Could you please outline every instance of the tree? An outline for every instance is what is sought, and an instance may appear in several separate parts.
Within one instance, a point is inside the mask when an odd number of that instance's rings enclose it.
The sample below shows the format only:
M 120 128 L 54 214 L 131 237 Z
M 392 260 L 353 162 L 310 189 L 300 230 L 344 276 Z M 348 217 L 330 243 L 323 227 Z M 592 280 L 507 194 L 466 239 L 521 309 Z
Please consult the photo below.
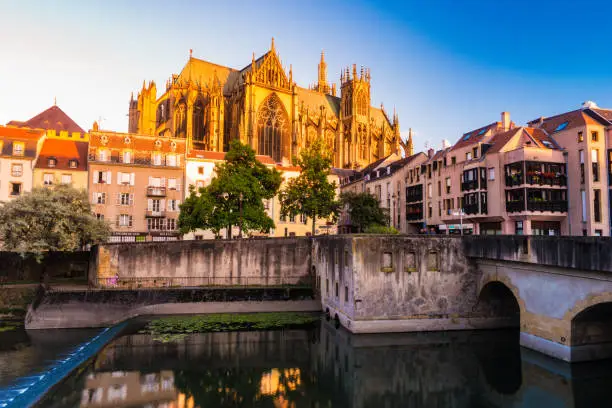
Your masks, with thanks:
M 294 216 L 298 214 L 304 215 L 312 220 L 312 235 L 315 236 L 315 224 L 317 218 L 323 218 L 336 217 L 339 210 L 339 203 L 336 199 L 336 183 L 327 180 L 331 170 L 332 160 L 331 156 L 321 141 L 317 140 L 310 147 L 303 150 L 295 164 L 301 168 L 301 174 L 295 178 L 289 180 L 286 186 L 280 193 L 281 216 Z
M 281 174 L 275 169 L 270 169 L 256 159 L 255 152 L 250 146 L 243 144 L 238 140 L 233 140 L 230 145 L 230 149 L 226 155 L 224 163 L 217 165 L 215 169 L 216 175 L 208 186 L 201 188 L 197 192 L 192 187 L 190 195 L 181 206 L 181 211 L 179 217 L 179 228 L 183 234 L 198 229 L 209 229 L 218 235 L 221 229 L 225 228 L 227 232 L 227 238 L 231 238 L 232 227 L 237 225 L 240 229 L 240 233 L 255 230 L 262 232 L 267 232 L 274 227 L 274 222 L 266 213 L 263 201 L 274 197 L 277 193 L 281 183 Z
M 35 188 L 30 192 L 14 200 L 4 203 L 0 207 L 0 239 L 5 250 L 20 252 L 23 256 L 32 255 L 40 262 L 47 251 L 73 251 L 82 249 L 89 244 L 94 244 L 106 241 L 111 231 L 109 225 L 93 216 L 87 193 L 68 186 L 59 185 L 52 188 Z
M 367 228 L 378 226 L 386 226 L 388 223 L 388 216 L 385 210 L 381 208 L 377 199 L 372 195 L 368 193 L 358 193 L 348 192 L 341 195 L 341 202 L 347 209 L 351 221 L 351 225 L 357 229 L 357 232 L 366 232 Z

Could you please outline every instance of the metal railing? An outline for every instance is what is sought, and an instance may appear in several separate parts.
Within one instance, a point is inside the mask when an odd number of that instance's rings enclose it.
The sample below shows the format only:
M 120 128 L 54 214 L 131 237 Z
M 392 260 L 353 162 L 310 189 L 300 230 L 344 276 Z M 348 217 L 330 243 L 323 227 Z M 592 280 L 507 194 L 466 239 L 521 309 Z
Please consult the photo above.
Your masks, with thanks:
M 272 288 L 299 287 L 312 287 L 314 281 L 312 277 L 301 275 L 294 276 L 254 277 L 142 277 L 120 277 L 98 278 L 90 283 L 90 288 L 127 290 L 136 289 L 149 289 L 154 288 L 158 289 L 187 288 L 233 288 L 238 287 L 251 288 L 274 287 Z

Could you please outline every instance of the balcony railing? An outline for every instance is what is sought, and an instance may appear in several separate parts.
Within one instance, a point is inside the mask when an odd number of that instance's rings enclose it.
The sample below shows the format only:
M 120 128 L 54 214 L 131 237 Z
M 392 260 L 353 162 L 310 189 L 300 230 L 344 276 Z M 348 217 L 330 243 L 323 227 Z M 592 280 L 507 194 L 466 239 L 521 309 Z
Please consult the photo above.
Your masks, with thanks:
M 157 218 L 164 217 L 165 215 L 165 211 L 159 211 L 147 210 L 145 216 L 151 218 Z
M 518 186 L 524 184 L 524 178 L 522 173 L 518 173 L 511 175 L 507 175 L 505 179 L 506 183 L 506 186 L 512 187 L 513 186 Z
M 517 212 L 521 212 L 525 210 L 525 204 L 523 199 L 518 200 L 520 201 L 507 201 L 506 204 L 506 211 L 509 213 Z
M 158 197 L 162 197 L 166 196 L 166 187 L 156 187 L 151 186 L 147 187 L 147 196 Z
M 479 207 L 478 203 L 473 203 L 475 204 L 467 204 L 463 206 L 464 213 L 468 215 L 475 214 L 477 214 L 479 211 Z
M 545 174 L 528 174 L 526 178 L 526 183 L 532 185 L 539 185 L 562 186 L 566 186 L 566 176 L 562 174 L 557 175 L 551 174 L 553 175 Z
M 539 211 L 546 212 L 544 211 L 555 212 L 567 212 L 567 201 L 527 201 L 527 211 Z
M 422 204 L 418 204 L 420 205 L 407 205 L 406 208 L 406 220 L 409 221 L 415 221 L 423 219 L 423 213 Z

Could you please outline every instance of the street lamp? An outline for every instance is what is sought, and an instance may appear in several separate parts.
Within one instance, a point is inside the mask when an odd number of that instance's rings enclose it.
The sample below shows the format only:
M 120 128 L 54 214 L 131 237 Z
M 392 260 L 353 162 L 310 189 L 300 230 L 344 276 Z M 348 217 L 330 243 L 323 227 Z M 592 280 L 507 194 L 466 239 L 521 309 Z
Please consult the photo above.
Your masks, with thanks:
M 463 235 L 463 217 L 465 214 L 462 208 L 460 211 L 453 212 L 453 215 L 456 216 L 460 216 L 460 234 Z

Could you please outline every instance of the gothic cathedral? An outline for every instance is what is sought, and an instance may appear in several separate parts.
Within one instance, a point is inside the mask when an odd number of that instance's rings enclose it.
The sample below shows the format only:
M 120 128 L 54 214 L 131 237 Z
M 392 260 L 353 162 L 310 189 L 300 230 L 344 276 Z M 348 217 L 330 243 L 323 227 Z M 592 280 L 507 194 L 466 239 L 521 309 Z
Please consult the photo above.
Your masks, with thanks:
M 281 63 L 272 39 L 271 49 L 257 60 L 253 55 L 251 63 L 242 69 L 237 70 L 198 59 L 191 56 L 182 71 L 166 82 L 165 92 L 158 98 L 155 82 L 144 84 L 137 98 L 130 101 L 129 116 L 129 132 L 151 135 L 187 138 L 190 150 L 227 151 L 230 141 L 237 138 L 253 147 L 257 154 L 270 156 L 278 163 L 289 165 L 292 158 L 316 139 L 322 139 L 333 153 L 333 167 L 359 169 L 402 148 L 407 156 L 412 154 L 412 139 L 404 143 L 400 137 L 399 121 L 395 112 L 392 120 L 384 109 L 372 107 L 370 103 L 370 70 L 361 68 L 359 74 L 354 64 L 351 71 L 347 68 L 341 74 L 340 98 L 337 94 L 336 85 L 327 83 L 327 67 L 322 52 L 318 70 L 318 82 L 307 89 L 298 86 L 293 82 L 291 66 L 287 74 Z

